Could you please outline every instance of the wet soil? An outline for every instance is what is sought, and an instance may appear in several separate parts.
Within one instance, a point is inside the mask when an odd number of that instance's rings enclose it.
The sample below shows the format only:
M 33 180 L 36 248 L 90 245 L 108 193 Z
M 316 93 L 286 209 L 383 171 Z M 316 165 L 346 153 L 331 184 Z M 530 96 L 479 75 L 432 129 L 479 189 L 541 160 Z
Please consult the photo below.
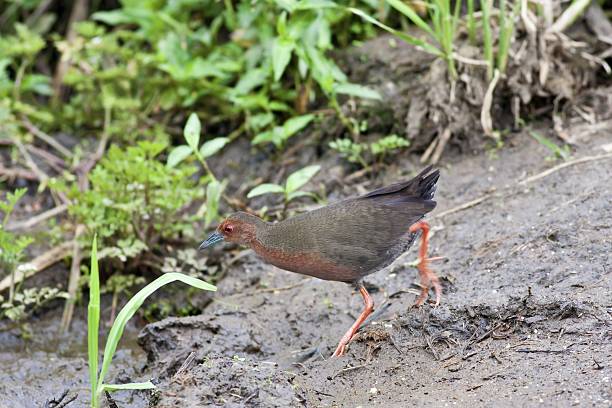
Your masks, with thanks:
M 350 346 L 347 356 L 329 359 L 338 340 L 362 309 L 361 299 L 348 285 L 303 277 L 262 263 L 252 253 L 226 247 L 230 257 L 240 253 L 240 259 L 229 267 L 210 306 L 199 317 L 171 318 L 146 326 L 138 340 L 149 356 L 146 371 L 160 386 L 150 400 L 155 407 L 202 406 L 304 406 L 311 407 L 364 406 L 598 406 L 612 406 L 612 183 L 612 157 L 571 165 L 531 182 L 528 178 L 561 163 L 544 160 L 551 153 L 525 133 L 511 136 L 505 148 L 482 155 L 448 157 L 442 169 L 437 195 L 438 206 L 429 218 L 433 231 L 430 254 L 446 258 L 432 265 L 445 284 L 442 305 L 411 308 L 418 292 L 416 270 L 407 264 L 417 258 L 415 247 L 389 268 L 365 279 L 380 311 Z M 353 182 L 342 190 L 351 194 L 403 177 L 421 168 L 413 156 L 401 158 L 373 181 Z M 569 161 L 607 153 L 601 147 L 611 142 L 611 125 L 585 136 Z M 478 198 L 477 203 L 458 209 Z
M 8 330 L 3 326 L 0 334 L 0 408 L 23 408 L 44 407 L 46 402 L 59 399 L 64 392 L 69 392 L 63 401 L 67 401 L 76 395 L 76 399 L 67 406 L 73 408 L 89 408 L 89 375 L 87 361 L 87 333 L 86 308 L 77 308 L 69 333 L 59 336 L 58 327 L 62 312 L 61 302 L 56 308 L 52 308 L 40 314 L 28 322 L 28 340 L 23 339 L 23 330 L 16 328 Z M 125 382 L 138 380 L 145 356 L 135 341 L 139 329 L 134 321 L 127 325 L 124 336 L 109 371 L 108 380 L 114 382 Z M 147 406 L 146 397 L 143 393 L 120 392 L 112 394 L 121 408 L 133 408 Z M 109 329 L 101 321 L 100 346 L 103 349 L 106 339 L 105 335 Z M 108 309 L 104 308 L 103 314 L 108 316 Z

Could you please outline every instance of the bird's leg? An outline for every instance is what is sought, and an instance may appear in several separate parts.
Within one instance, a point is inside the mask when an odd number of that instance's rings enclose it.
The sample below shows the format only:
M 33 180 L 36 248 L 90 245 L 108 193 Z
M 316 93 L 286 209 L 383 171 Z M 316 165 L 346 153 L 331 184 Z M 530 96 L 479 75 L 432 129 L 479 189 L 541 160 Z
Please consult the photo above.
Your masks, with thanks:
M 421 243 L 419 250 L 419 262 L 417 266 L 419 271 L 421 288 L 421 292 L 415 303 L 415 307 L 421 306 L 425 301 L 427 299 L 430 287 L 433 287 L 436 297 L 435 306 L 438 306 L 440 302 L 442 290 L 439 279 L 431 269 L 429 269 L 428 264 L 430 259 L 427 258 L 428 242 L 428 237 L 430 228 L 429 224 L 424 221 L 419 221 L 411 226 L 409 230 L 412 233 L 422 230 Z
M 354 323 L 341 339 L 332 357 L 338 357 L 343 355 L 345 351 L 346 347 L 351 341 L 355 335 L 361 325 L 372 312 L 374 308 L 374 303 L 371 297 L 362 282 L 356 284 L 359 291 L 363 298 L 365 305 L 365 307 L 363 311 Z

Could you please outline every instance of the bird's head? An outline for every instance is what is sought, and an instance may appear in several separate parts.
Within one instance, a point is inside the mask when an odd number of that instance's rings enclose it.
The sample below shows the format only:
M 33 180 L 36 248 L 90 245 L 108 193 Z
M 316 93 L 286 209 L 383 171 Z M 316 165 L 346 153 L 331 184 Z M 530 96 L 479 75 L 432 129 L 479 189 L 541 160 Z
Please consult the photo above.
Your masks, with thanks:
M 253 242 L 256 238 L 257 227 L 265 223 L 259 217 L 243 212 L 238 212 L 231 215 L 221 222 L 214 233 L 209 236 L 199 247 L 201 249 L 209 247 L 222 241 L 226 241 L 243 245 L 248 245 Z

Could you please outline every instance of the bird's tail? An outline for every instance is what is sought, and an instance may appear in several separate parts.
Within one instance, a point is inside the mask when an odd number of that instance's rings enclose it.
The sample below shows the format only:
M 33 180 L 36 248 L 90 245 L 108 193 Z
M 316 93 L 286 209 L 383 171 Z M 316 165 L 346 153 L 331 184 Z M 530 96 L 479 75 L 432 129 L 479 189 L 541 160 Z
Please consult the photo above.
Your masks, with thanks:
M 407 201 L 412 201 L 416 199 L 419 199 L 427 201 L 432 200 L 436 190 L 436 184 L 439 178 L 440 174 L 439 170 L 432 171 L 433 167 L 430 165 L 414 178 L 407 181 L 396 183 L 373 191 L 363 196 L 369 198 L 387 196 L 392 195 L 400 199 L 402 198 Z

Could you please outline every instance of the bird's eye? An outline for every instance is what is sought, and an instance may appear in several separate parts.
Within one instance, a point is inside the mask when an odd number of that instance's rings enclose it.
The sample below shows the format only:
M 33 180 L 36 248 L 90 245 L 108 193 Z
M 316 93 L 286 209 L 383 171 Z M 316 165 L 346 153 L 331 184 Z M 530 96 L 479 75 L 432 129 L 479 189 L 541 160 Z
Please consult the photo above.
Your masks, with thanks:
M 234 229 L 235 228 L 231 225 L 226 225 L 224 228 L 224 232 L 228 233 L 232 233 Z

